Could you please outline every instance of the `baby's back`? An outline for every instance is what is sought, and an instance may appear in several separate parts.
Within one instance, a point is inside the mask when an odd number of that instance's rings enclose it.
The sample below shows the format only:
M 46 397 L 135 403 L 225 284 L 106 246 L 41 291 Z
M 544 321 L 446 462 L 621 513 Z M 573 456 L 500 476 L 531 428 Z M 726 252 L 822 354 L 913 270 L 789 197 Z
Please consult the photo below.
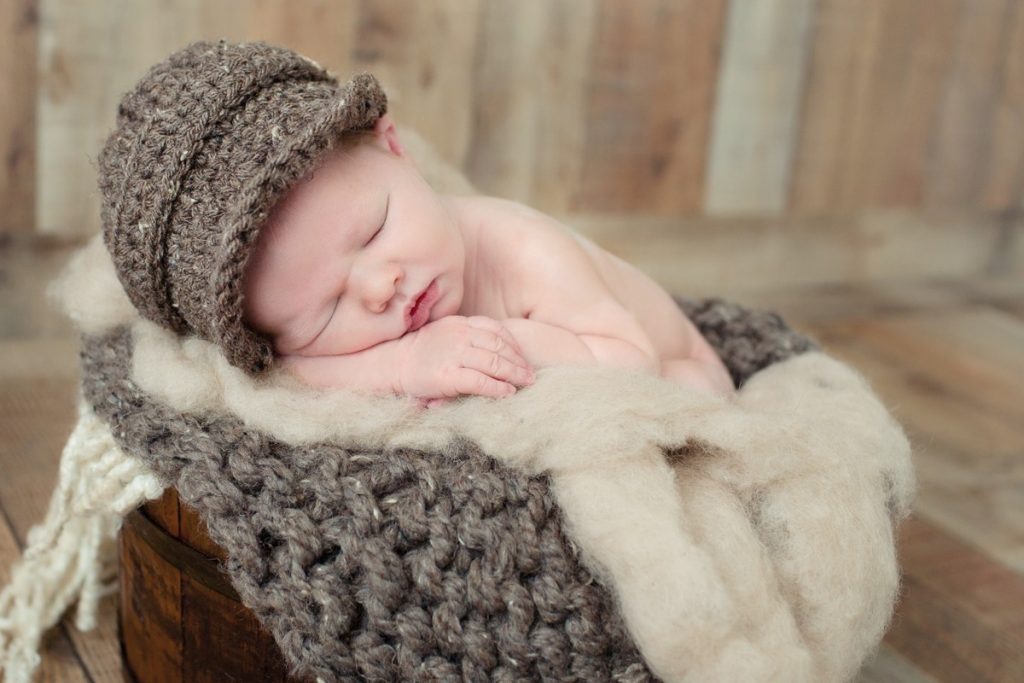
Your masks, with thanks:
M 573 236 L 592 260 L 619 303 L 633 314 L 647 333 L 662 359 L 685 357 L 689 354 L 691 346 L 690 334 L 691 330 L 684 315 L 672 298 L 665 290 L 641 270 L 597 245 L 583 235 L 569 229 Z
M 508 254 L 518 251 L 499 244 L 511 238 L 518 246 L 533 240 L 534 245 L 550 245 L 550 249 L 565 249 L 564 234 L 570 234 L 581 251 L 585 253 L 620 306 L 631 313 L 649 337 L 661 359 L 685 358 L 691 356 L 695 344 L 694 335 L 699 335 L 668 293 L 640 269 L 605 250 L 574 230 L 549 216 L 517 202 L 491 197 L 480 197 L 477 206 L 482 221 L 484 238 L 489 235 L 496 244 L 494 250 Z M 518 278 L 522 281 L 502 283 L 504 287 L 525 290 L 531 286 L 529 274 L 515 276 L 524 269 L 508 268 L 503 270 L 508 278 Z M 476 311 L 482 315 L 488 315 L 486 311 Z

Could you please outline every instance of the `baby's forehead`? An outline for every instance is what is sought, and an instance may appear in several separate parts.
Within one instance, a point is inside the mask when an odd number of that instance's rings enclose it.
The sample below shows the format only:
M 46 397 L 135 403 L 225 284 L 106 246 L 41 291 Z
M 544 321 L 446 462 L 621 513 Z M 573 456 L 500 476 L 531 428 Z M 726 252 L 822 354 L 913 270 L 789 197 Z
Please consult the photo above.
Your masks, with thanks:
M 257 239 L 257 249 L 279 251 L 283 248 L 306 248 L 313 246 L 332 249 L 332 253 L 348 253 L 357 248 L 359 242 L 387 208 L 388 193 L 384 191 L 385 179 L 391 177 L 393 170 L 384 163 L 387 156 L 368 143 L 337 147 L 327 152 L 310 171 L 280 194 L 267 211 L 267 217 Z
M 272 243 L 296 231 L 296 224 L 308 224 L 315 219 L 322 219 L 328 216 L 335 218 L 331 223 L 335 234 L 356 229 L 362 213 L 361 206 L 364 202 L 358 200 L 367 198 L 372 194 L 368 185 L 342 182 L 327 171 L 312 175 L 308 175 L 293 185 L 273 202 L 267 212 L 267 217 L 261 229 L 260 238 Z

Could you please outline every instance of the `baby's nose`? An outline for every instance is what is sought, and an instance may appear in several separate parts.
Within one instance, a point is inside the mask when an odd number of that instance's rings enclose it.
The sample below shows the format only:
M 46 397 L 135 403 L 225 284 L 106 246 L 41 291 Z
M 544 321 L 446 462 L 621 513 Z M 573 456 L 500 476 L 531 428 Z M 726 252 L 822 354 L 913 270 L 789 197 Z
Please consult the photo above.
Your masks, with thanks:
M 395 300 L 399 291 L 399 286 L 403 278 L 402 270 L 395 268 L 387 272 L 377 281 L 376 286 L 369 288 L 367 300 L 367 306 L 370 311 L 376 313 L 381 313 L 385 311 L 391 302 Z
M 387 308 L 390 301 L 394 299 L 394 294 L 389 295 L 378 292 L 378 293 L 368 295 L 365 299 L 365 305 L 368 310 L 373 313 L 383 313 Z

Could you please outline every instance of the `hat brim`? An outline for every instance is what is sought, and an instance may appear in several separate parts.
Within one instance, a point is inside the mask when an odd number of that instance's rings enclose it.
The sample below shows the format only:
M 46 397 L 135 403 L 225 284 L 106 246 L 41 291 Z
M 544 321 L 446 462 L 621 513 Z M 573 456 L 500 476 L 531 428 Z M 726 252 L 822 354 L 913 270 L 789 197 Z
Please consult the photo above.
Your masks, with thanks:
M 267 161 L 261 172 L 252 177 L 242 188 L 237 202 L 233 203 L 225 216 L 220 256 L 210 277 L 216 310 L 221 313 L 214 322 L 212 331 L 230 363 L 252 374 L 260 374 L 273 365 L 273 351 L 270 341 L 244 324 L 242 300 L 242 278 L 256 239 L 276 201 L 314 168 L 323 155 L 331 150 L 343 132 L 371 128 L 387 110 L 386 96 L 374 76 L 364 73 L 354 77 L 339 90 L 336 98 L 325 100 L 323 106 L 309 111 L 306 125 L 295 135 L 284 141 Z

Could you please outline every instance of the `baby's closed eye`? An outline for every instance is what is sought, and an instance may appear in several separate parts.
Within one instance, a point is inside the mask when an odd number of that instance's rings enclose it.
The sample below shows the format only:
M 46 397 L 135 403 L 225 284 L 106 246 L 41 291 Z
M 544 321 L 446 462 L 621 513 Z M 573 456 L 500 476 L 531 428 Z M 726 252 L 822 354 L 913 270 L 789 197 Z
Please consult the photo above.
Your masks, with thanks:
M 377 229 L 370 238 L 367 243 L 367 245 L 372 242 L 380 233 L 383 229 L 387 221 L 390 205 L 390 194 L 389 192 L 384 209 L 384 214 L 382 219 Z

